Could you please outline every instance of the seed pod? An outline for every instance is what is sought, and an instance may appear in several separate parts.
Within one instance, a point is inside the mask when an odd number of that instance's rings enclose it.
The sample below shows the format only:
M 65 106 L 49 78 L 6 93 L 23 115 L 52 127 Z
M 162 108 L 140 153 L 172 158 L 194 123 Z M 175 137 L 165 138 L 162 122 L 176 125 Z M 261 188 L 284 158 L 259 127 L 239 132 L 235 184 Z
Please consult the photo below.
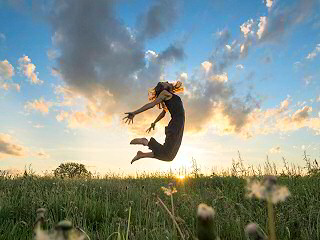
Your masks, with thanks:
M 268 239 L 265 235 L 257 225 L 258 224 L 253 223 L 249 223 L 245 228 L 245 233 L 249 240 L 266 240 Z
M 197 234 L 199 240 L 214 240 L 217 238 L 216 237 L 213 226 L 213 220 L 215 212 L 213 208 L 202 203 L 198 206 L 197 214 L 198 224 Z
M 66 220 L 64 220 L 60 221 L 56 226 L 55 229 L 59 231 L 68 231 L 72 229 L 73 227 L 72 223 L 70 221 Z

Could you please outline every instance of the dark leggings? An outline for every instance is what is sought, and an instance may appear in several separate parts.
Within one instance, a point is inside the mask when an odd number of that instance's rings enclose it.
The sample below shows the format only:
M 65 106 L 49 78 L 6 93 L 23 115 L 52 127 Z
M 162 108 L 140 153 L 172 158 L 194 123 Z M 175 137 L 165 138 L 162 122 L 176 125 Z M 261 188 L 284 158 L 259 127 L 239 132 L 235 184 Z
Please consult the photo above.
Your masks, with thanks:
M 160 160 L 164 161 L 168 161 L 168 162 L 173 160 L 176 154 L 177 153 L 173 154 L 172 149 L 172 148 L 168 143 L 164 143 L 163 145 L 159 143 L 153 138 L 151 138 L 148 144 L 149 149 L 151 149 L 154 154 L 154 157 Z

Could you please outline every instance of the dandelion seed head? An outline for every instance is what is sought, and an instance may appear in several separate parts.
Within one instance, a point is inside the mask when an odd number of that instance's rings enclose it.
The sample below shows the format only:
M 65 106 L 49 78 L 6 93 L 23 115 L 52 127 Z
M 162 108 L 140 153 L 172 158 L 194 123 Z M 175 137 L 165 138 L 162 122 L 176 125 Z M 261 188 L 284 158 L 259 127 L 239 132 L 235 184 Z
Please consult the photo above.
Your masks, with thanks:
M 247 189 L 247 198 L 248 196 L 250 198 L 255 197 L 259 199 L 263 199 L 264 198 L 265 186 L 263 185 L 258 181 L 251 181 L 253 182 L 248 182 Z
M 284 202 L 287 198 L 288 197 L 290 196 L 290 193 L 288 189 L 286 188 L 288 187 L 282 186 L 278 186 L 273 192 L 271 196 L 271 199 L 272 203 L 276 204 L 276 203 L 280 202 Z
M 213 208 L 203 203 L 202 203 L 200 204 L 199 205 L 197 211 L 197 217 L 200 219 L 205 221 L 209 219 L 213 219 L 213 218 L 215 214 L 215 212 Z
M 252 198 L 254 197 L 258 199 L 270 201 L 275 204 L 279 202 L 284 202 L 289 195 L 290 197 L 290 193 L 287 187 L 283 186 L 280 186 L 276 185 L 276 178 L 273 176 L 267 176 L 260 182 L 255 180 L 250 182 L 251 181 L 248 181 L 247 188 L 247 197 Z

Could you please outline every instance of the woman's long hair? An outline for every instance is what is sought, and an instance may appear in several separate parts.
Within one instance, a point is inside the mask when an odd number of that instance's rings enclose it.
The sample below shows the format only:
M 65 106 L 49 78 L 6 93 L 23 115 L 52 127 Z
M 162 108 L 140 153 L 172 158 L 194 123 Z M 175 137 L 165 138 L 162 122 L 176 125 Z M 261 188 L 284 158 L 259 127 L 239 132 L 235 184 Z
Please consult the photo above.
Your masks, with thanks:
M 149 89 L 148 93 L 148 97 L 149 101 L 154 101 L 160 94 L 163 90 L 165 90 L 164 86 L 163 86 L 160 81 L 155 88 Z M 180 93 L 184 91 L 184 88 L 182 82 L 178 81 L 177 82 L 172 84 L 173 86 L 172 90 L 170 91 L 173 93 Z M 167 110 L 165 104 L 158 104 L 159 109 L 164 109 L 166 112 Z

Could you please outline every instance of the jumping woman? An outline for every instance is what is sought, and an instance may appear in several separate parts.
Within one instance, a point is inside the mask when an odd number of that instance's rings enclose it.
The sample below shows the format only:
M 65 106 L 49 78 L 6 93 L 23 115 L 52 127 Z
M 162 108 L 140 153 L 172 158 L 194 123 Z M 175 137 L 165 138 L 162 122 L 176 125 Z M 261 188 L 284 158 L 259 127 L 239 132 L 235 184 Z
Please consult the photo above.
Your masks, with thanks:
M 149 90 L 149 99 L 151 102 L 146 104 L 139 109 L 133 112 L 126 112 L 127 116 L 124 118 L 128 124 L 133 123 L 133 119 L 136 115 L 154 107 L 157 104 L 162 111 L 156 119 L 147 130 L 149 133 L 152 129 L 154 130 L 156 123 L 162 119 L 165 115 L 167 110 L 171 113 L 171 119 L 167 127 L 165 127 L 165 133 L 166 137 L 163 145 L 159 143 L 152 137 L 149 141 L 145 138 L 136 138 L 131 141 L 130 144 L 138 144 L 148 146 L 151 152 L 145 152 L 138 151 L 135 157 L 132 159 L 131 164 L 136 161 L 142 158 L 155 158 L 164 161 L 172 161 L 175 157 L 180 147 L 184 131 L 185 115 L 183 104 L 179 96 L 175 94 L 183 91 L 182 83 L 178 81 L 178 82 L 174 84 L 166 82 L 159 82 L 155 88 Z

